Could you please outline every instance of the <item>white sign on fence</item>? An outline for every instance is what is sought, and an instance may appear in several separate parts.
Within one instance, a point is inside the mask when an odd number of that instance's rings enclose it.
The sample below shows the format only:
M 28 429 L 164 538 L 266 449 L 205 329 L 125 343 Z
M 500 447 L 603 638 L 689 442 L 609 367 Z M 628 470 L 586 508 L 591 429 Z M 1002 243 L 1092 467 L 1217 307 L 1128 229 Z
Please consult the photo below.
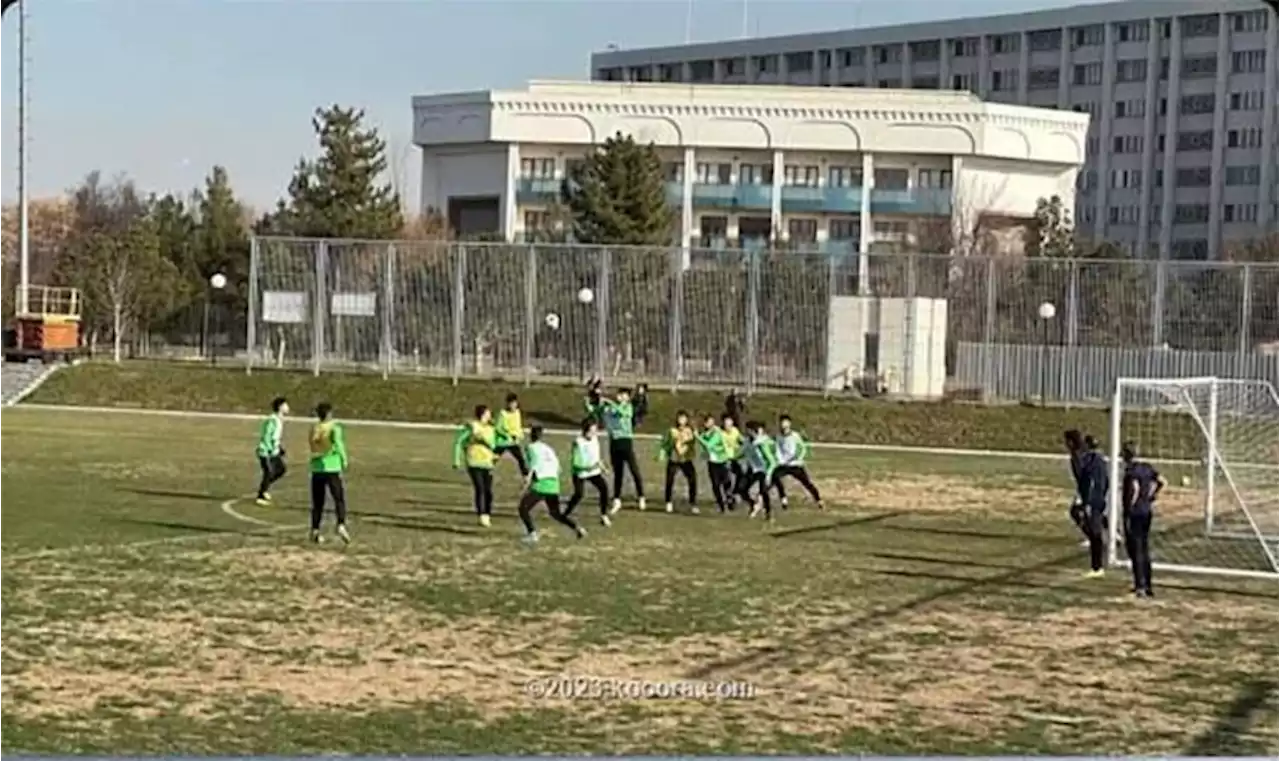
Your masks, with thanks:
M 298 324 L 308 322 L 307 296 L 306 292 L 278 291 L 264 291 L 262 303 L 262 320 L 267 323 Z
M 374 317 L 376 313 L 376 294 L 371 292 L 362 293 L 358 292 L 337 292 L 331 296 L 331 314 L 335 316 L 364 317 Z

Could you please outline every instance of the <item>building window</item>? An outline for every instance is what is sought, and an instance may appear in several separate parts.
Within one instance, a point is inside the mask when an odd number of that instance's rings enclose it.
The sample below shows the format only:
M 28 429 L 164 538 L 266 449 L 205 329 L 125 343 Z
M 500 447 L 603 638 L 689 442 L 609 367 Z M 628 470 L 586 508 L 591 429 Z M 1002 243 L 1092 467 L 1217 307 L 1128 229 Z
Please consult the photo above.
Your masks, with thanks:
M 628 74 L 629 81 L 634 82 L 647 82 L 652 81 L 652 72 L 651 67 L 646 66 L 630 67 Z
M 690 82 L 710 82 L 714 80 L 715 62 L 712 60 L 699 60 L 690 63 Z
M 1217 72 L 1217 56 L 1212 55 L 1184 58 L 1181 64 L 1181 74 L 1184 79 L 1212 78 Z
M 1206 204 L 1175 204 L 1173 224 L 1203 224 L 1208 222 L 1209 216 L 1209 206 Z
M 1115 25 L 1115 31 L 1116 37 L 1119 42 L 1137 42 L 1149 40 L 1149 24 L 1146 22 L 1128 22 Z
M 1121 154 L 1129 154 L 1142 153 L 1144 142 L 1143 136 L 1139 135 L 1123 135 L 1113 137 L 1112 153 Z
M 1204 239 L 1192 239 L 1190 240 L 1174 240 L 1172 247 L 1172 255 L 1174 259 L 1197 260 L 1203 260 L 1208 258 L 1208 241 Z
M 939 40 L 930 40 L 926 41 L 914 42 L 910 44 L 911 55 L 912 61 L 925 62 L 931 62 L 940 60 L 940 54 L 941 46 Z
M 994 35 L 989 38 L 989 53 L 996 54 L 1016 53 L 1020 51 L 1020 46 L 1021 35 L 1016 33 Z
M 1137 224 L 1139 216 L 1138 211 L 1138 207 L 1133 205 L 1127 205 L 1123 206 L 1111 206 L 1108 210 L 1108 222 L 1111 224 Z
M 1233 222 L 1252 223 L 1257 221 L 1258 215 L 1258 204 L 1226 204 L 1223 208 L 1223 213 L 1222 218 L 1224 222 Z
M 669 162 L 664 165 L 664 177 L 667 182 L 678 183 L 683 182 L 683 172 L 684 166 L 682 162 Z
M 1170 59 L 1167 57 L 1163 57 L 1160 62 L 1160 81 L 1168 80 L 1170 73 Z
M 1080 211 L 1079 216 L 1082 221 L 1090 224 L 1094 222 L 1095 218 L 1095 205 L 1091 203 L 1084 206 Z
M 727 163 L 697 163 L 696 168 L 695 183 L 709 185 L 727 185 L 731 183 L 732 165 Z
M 520 170 L 520 177 L 523 179 L 550 179 L 555 177 L 555 160 L 551 158 L 531 159 L 521 159 Z
M 1151 205 L 1150 214 L 1150 220 L 1153 225 L 1160 225 L 1162 222 L 1162 205 L 1159 203 L 1155 203 Z
M 1142 170 L 1111 170 L 1111 187 L 1114 189 L 1138 189 L 1142 187 L 1142 179 L 1143 175 Z
M 812 165 L 785 165 L 784 170 L 783 185 L 797 187 L 818 187 L 820 171 L 818 166 Z
M 862 167 L 858 166 L 838 166 L 834 165 L 829 167 L 828 174 L 828 184 L 833 187 L 839 187 L 843 188 L 852 187 L 861 187 L 863 183 Z
M 744 163 L 739 165 L 738 185 L 772 185 L 773 181 L 773 164 L 748 164 Z
M 1247 165 L 1243 166 L 1230 166 L 1226 167 L 1225 176 L 1225 184 L 1229 186 L 1258 186 L 1260 182 L 1260 167 L 1256 165 Z
M 787 68 L 789 73 L 804 72 L 809 72 L 813 70 L 814 62 L 814 54 L 810 51 L 786 54 L 786 60 Z
M 702 216 L 699 220 L 699 230 L 701 241 L 701 246 L 708 248 L 722 245 L 728 236 L 728 218 L 724 216 Z
M 1215 94 L 1211 93 L 1182 96 L 1179 103 L 1179 112 L 1186 115 L 1199 114 L 1210 114 L 1214 112 L 1216 107 L 1216 99 Z
M 1257 148 L 1262 146 L 1262 130 L 1259 128 L 1246 128 L 1244 129 L 1229 130 L 1227 134 L 1227 147 L 1232 148 Z
M 1212 170 L 1208 167 L 1178 168 L 1175 173 L 1175 187 L 1206 187 L 1211 184 L 1212 176 Z
M 1161 153 L 1165 152 L 1166 148 L 1166 136 L 1163 134 L 1158 134 L 1156 142 L 1157 152 Z
M 952 170 L 948 169 L 918 169 L 917 187 L 929 189 L 948 189 L 952 187 Z
M 1060 70 L 1056 67 L 1035 68 L 1029 71 L 1029 80 L 1028 85 L 1029 89 L 1035 90 L 1056 89 L 1059 83 L 1060 77 Z
M 1058 51 L 1061 47 L 1061 29 L 1049 29 L 1047 30 L 1039 30 L 1030 32 L 1028 36 L 1028 45 L 1030 50 L 1039 52 Z
M 1157 169 L 1153 171 L 1153 187 L 1160 188 L 1164 186 L 1164 173 L 1163 169 Z
M 902 45 L 882 45 L 873 47 L 876 63 L 881 64 L 900 63 L 902 60 Z
M 1266 62 L 1265 54 L 1265 50 L 1236 51 L 1232 55 L 1232 73 L 1258 73 L 1264 71 Z
M 1213 141 L 1213 130 L 1203 130 L 1205 131 L 1182 132 L 1178 133 L 1177 142 L 1177 150 L 1181 152 L 1186 152 L 1207 151 L 1212 149 Z
M 788 219 L 787 227 L 788 235 L 790 242 L 795 243 L 815 243 L 817 238 L 817 233 L 818 223 L 816 219 L 802 218 Z
M 1094 63 L 1075 65 L 1073 71 L 1073 85 L 1096 85 L 1101 83 L 1102 75 L 1102 65 L 1099 61 Z
M 1160 39 L 1164 39 L 1166 40 L 1171 38 L 1172 26 L 1170 19 L 1164 19 L 1159 22 Z
M 1231 93 L 1229 101 L 1230 110 L 1237 111 L 1256 111 L 1263 109 L 1264 95 L 1263 91 L 1243 91 Z
M 542 210 L 530 210 L 524 212 L 523 218 L 524 222 L 524 229 L 526 233 L 535 232 L 549 231 L 552 227 L 550 211 Z
M 863 66 L 865 59 L 865 48 L 849 48 L 839 51 L 841 64 L 841 68 L 850 68 L 856 66 Z
M 1097 155 L 1099 146 L 1098 137 L 1096 136 L 1087 137 L 1086 146 L 1086 151 L 1087 157 L 1092 157 Z
M 858 219 L 840 218 L 834 218 L 830 220 L 828 228 L 828 238 L 832 240 L 837 240 L 846 241 L 859 239 L 860 235 L 860 225 Z
M 952 76 L 952 90 L 961 91 L 973 91 L 975 82 L 976 74 L 968 73 L 956 74 Z
M 1145 99 L 1128 99 L 1130 100 L 1116 101 L 1114 104 L 1114 118 L 1141 118 L 1145 116 L 1146 107 L 1146 103 Z
M 1097 114 L 1098 107 L 1096 102 L 1087 101 L 1085 102 L 1079 102 L 1072 105 L 1071 110 L 1080 113 L 1086 113 L 1092 116 L 1096 116 Z
M 1268 28 L 1268 15 L 1266 10 L 1257 10 L 1248 12 L 1231 14 L 1233 32 L 1242 33 L 1264 31 Z
M 912 89 L 930 90 L 934 90 L 938 89 L 940 84 L 938 76 L 918 76 L 912 79 L 911 85 Z
M 1145 81 L 1147 77 L 1147 61 L 1144 59 L 1129 59 L 1116 62 L 1116 78 L 1117 82 L 1132 82 Z
M 908 186 L 909 176 L 909 170 L 905 169 L 889 168 L 883 169 L 876 169 L 874 173 L 875 186 L 877 189 L 890 190 L 906 190 Z
M 754 62 L 754 68 L 758 74 L 768 74 L 777 73 L 778 69 L 778 57 L 775 55 L 767 55 L 765 56 L 757 56 L 753 58 Z
M 1105 33 L 1105 29 L 1103 25 L 1091 25 L 1084 27 L 1077 27 L 1072 30 L 1072 49 L 1078 49 L 1084 47 L 1101 45 L 1104 41 Z
M 623 76 L 623 72 L 621 68 L 609 68 L 605 69 L 597 70 L 597 79 L 601 81 L 621 81 Z
M 1219 32 L 1219 14 L 1207 14 L 1198 16 L 1182 17 L 1181 22 L 1182 37 L 1186 38 L 1207 37 L 1217 36 Z
M 991 89 L 994 91 L 1012 91 L 1018 89 L 1018 69 L 1006 69 L 1006 70 L 991 71 Z
M 974 37 L 951 40 L 952 54 L 954 58 L 974 57 L 978 55 L 979 43 L 979 38 Z

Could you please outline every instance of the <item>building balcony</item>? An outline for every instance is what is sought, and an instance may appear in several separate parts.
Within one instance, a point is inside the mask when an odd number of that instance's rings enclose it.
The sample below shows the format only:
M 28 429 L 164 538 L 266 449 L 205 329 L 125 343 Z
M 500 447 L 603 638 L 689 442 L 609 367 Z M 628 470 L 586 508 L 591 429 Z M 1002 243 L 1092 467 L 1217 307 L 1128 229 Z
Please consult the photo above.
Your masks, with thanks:
M 519 203 L 536 204 L 545 204 L 557 202 L 560 198 L 561 180 L 553 178 L 538 177 L 540 178 L 520 178 L 517 183 L 517 199 Z
M 770 210 L 772 205 L 772 187 L 767 185 L 695 184 L 693 188 L 692 206 L 702 208 L 747 209 Z
M 862 187 L 843 187 L 829 186 L 825 187 L 787 186 L 782 188 L 782 212 L 821 212 L 855 214 L 861 210 Z
M 682 181 L 669 181 L 665 183 L 666 196 L 668 203 L 674 206 L 678 209 L 683 203 L 684 186 Z
M 951 188 L 912 188 L 914 189 L 890 190 L 872 189 L 870 202 L 872 214 L 908 214 L 931 215 L 950 215 L 952 210 Z

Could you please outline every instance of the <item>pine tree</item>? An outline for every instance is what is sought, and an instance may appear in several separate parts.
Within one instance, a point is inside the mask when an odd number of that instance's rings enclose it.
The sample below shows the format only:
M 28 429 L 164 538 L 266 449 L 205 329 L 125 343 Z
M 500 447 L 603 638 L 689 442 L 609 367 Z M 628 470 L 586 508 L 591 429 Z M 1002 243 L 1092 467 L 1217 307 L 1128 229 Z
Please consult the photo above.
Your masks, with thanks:
M 572 221 L 573 236 L 576 242 L 584 244 L 665 246 L 673 243 L 675 214 L 667 200 L 662 163 L 653 145 L 640 145 L 631 137 L 620 133 L 600 145 L 592 155 L 572 169 L 562 188 L 562 199 Z

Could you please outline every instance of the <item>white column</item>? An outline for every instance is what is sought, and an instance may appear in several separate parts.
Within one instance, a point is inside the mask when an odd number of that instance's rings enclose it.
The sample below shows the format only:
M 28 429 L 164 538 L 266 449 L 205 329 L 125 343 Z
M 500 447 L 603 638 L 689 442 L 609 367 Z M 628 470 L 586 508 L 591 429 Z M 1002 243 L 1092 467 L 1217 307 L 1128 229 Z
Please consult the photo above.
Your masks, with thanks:
M 696 227 L 693 206 L 693 189 L 696 166 L 695 150 L 691 147 L 685 147 L 683 158 L 682 185 L 681 219 L 682 233 L 682 245 L 687 263 L 688 257 Z
M 957 201 L 956 188 L 960 187 L 963 165 L 963 157 L 954 155 L 951 160 L 952 184 L 948 190 L 952 204 L 951 208 L 952 250 L 945 252 L 935 252 L 952 255 L 956 253 L 955 249 L 959 242 L 964 240 L 970 231 L 965 228 L 976 220 L 966 220 L 965 211 Z
M 990 58 L 988 38 L 986 34 L 978 36 L 978 77 L 979 81 L 975 90 L 976 94 L 985 101 L 990 91 Z
M 1160 62 L 1160 30 L 1158 20 L 1153 18 L 1148 23 L 1147 76 L 1145 86 L 1146 111 L 1144 118 L 1144 141 L 1142 163 L 1143 180 L 1140 192 L 1139 229 L 1137 243 L 1138 256 L 1144 258 L 1148 257 L 1150 248 L 1151 208 L 1154 198 L 1156 131 L 1158 111 L 1157 97 Z
M 771 225 L 773 229 L 773 235 L 780 240 L 784 240 L 789 236 L 782 222 L 782 186 L 784 171 L 784 155 L 782 151 L 774 150 L 772 157 L 773 175 L 771 193 Z
M 863 177 L 859 216 L 860 216 L 858 249 L 859 253 L 858 262 L 858 272 L 859 296 L 868 292 L 868 256 L 873 238 L 873 225 L 871 217 L 871 196 L 875 185 L 874 164 L 873 154 L 865 151 L 862 155 L 862 171 Z
M 1213 141 L 1211 151 L 1211 180 L 1209 198 L 1209 216 L 1207 242 L 1209 259 L 1221 258 L 1223 247 L 1222 225 L 1225 172 L 1223 168 L 1226 137 L 1226 117 L 1228 104 L 1228 77 L 1231 63 L 1230 44 L 1230 15 L 1220 13 L 1217 46 L 1217 67 L 1215 81 L 1215 108 L 1213 118 Z M 1275 36 L 1273 31 L 1268 36 Z M 1171 101 L 1170 109 L 1174 108 Z
M 507 143 L 507 153 L 505 187 L 500 203 L 501 209 L 501 232 L 505 240 L 513 241 L 518 231 L 518 202 L 517 195 L 520 170 L 520 155 L 518 143 Z
M 940 89 L 945 90 L 952 90 L 951 66 L 952 52 L 951 46 L 952 42 L 950 39 L 944 38 L 938 41 L 940 46 L 939 55 L 939 81 Z
M 902 43 L 901 75 L 900 73 L 901 87 L 910 89 L 912 81 L 912 68 L 913 64 L 912 49 L 910 43 Z
M 823 66 L 822 54 L 823 50 L 815 50 L 812 54 L 813 58 L 812 79 L 811 85 L 816 86 L 820 86 L 826 83 L 826 67 Z
M 876 86 L 876 69 L 875 46 L 867 45 L 864 49 L 864 69 L 865 87 L 871 88 Z
M 1169 48 L 1169 73 L 1167 89 L 1167 111 L 1165 117 L 1165 149 L 1162 162 L 1163 182 L 1161 205 L 1161 218 L 1159 241 L 1159 257 L 1165 260 L 1171 256 L 1174 208 L 1178 112 L 1180 87 L 1182 50 L 1182 26 L 1176 17 L 1171 20 Z M 1154 72 L 1148 72 L 1150 76 L 1160 77 L 1158 66 Z M 1152 102 L 1149 107 L 1158 108 L 1158 102 Z
M 1019 44 L 1018 89 L 1017 102 L 1024 105 L 1028 103 L 1029 99 L 1030 55 L 1029 47 L 1030 37 L 1029 32 L 1023 32 L 1018 35 Z
M 1273 191 L 1276 186 L 1277 158 L 1274 137 L 1277 133 L 1277 89 L 1274 85 L 1277 81 L 1280 68 L 1278 45 L 1280 38 L 1275 29 L 1269 26 L 1266 36 L 1266 82 L 1271 84 L 1263 88 L 1264 100 L 1261 124 L 1263 132 L 1262 158 L 1257 202 L 1259 207 L 1258 223 L 1263 228 L 1269 227 L 1268 222 L 1273 224 L 1277 221 L 1273 211 Z M 1277 16 L 1273 13 L 1268 15 L 1268 25 L 1277 24 Z M 1225 108 L 1226 104 L 1219 102 L 1219 107 Z

